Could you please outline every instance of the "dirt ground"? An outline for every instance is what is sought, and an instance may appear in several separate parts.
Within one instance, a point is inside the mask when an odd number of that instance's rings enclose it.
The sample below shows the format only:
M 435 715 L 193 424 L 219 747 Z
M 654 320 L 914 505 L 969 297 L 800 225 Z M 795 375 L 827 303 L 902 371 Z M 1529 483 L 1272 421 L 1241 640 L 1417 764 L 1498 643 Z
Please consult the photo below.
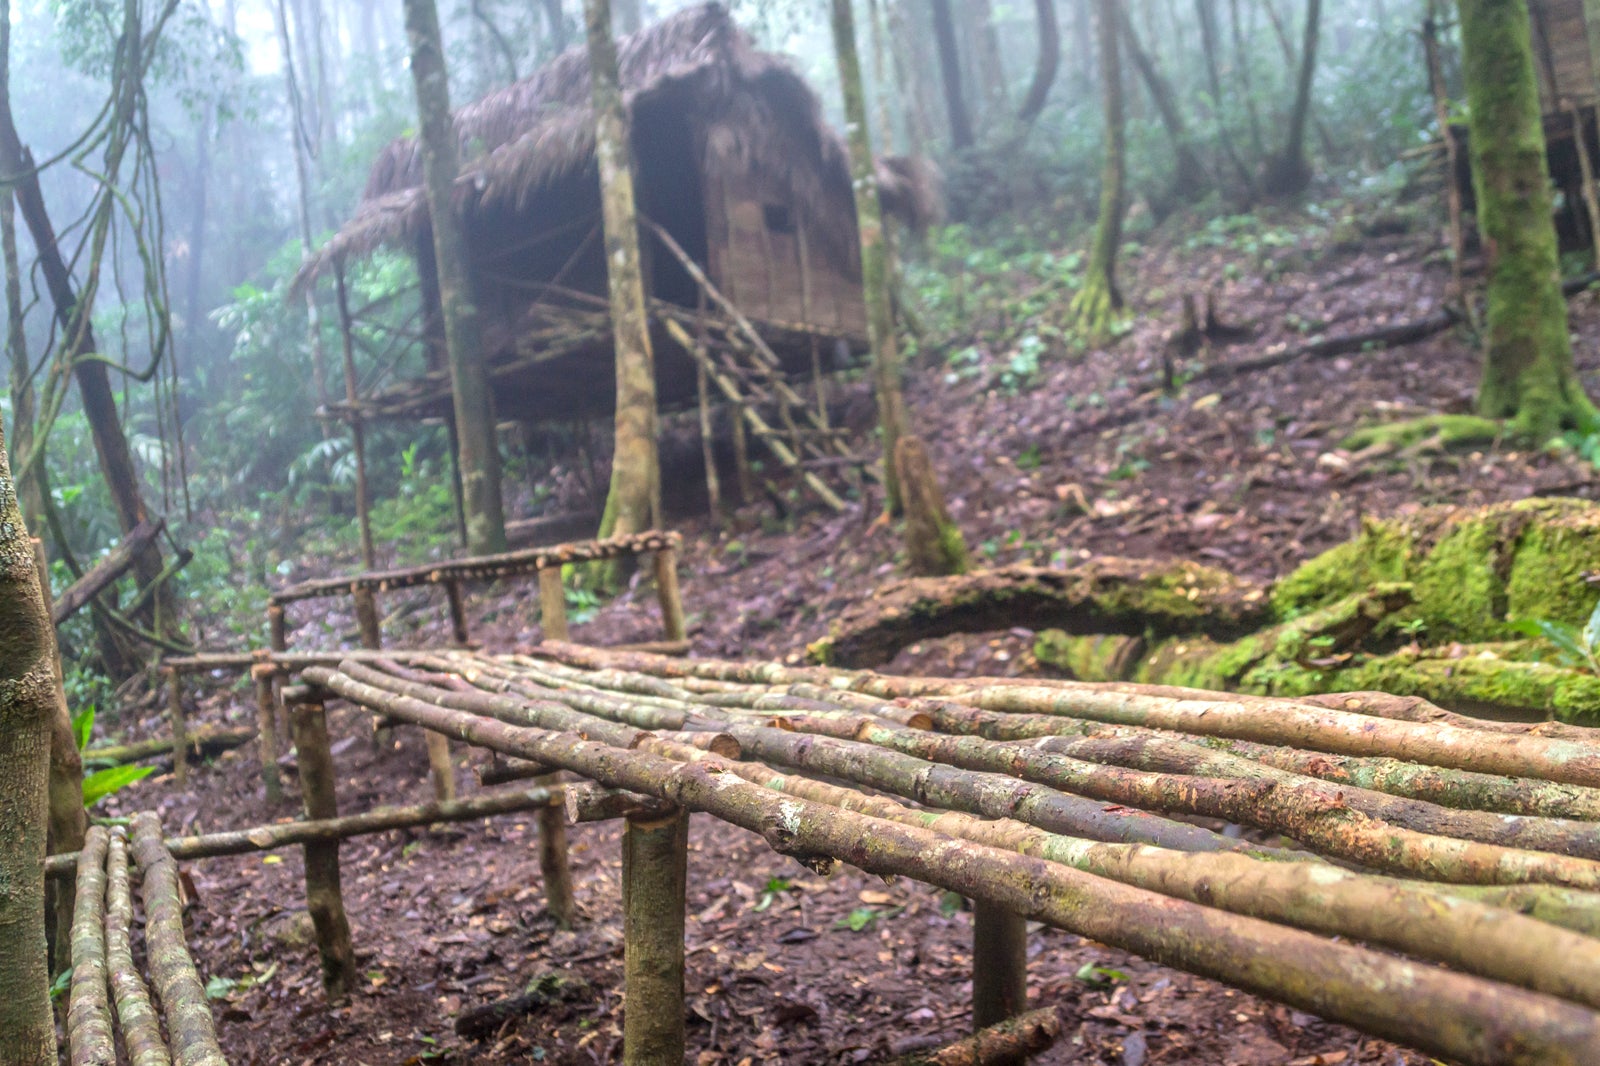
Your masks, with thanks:
M 1453 331 L 1401 350 L 1355 354 L 1197 383 L 1170 401 L 1152 391 L 1182 291 L 1215 285 L 1224 317 L 1253 331 L 1250 340 L 1199 355 L 1181 371 L 1249 358 L 1321 333 L 1347 333 L 1429 314 L 1441 305 L 1449 273 L 1429 260 L 1431 236 L 1368 239 L 1359 250 L 1286 249 L 1269 262 L 1232 250 L 1145 250 L 1127 265 L 1145 296 L 1137 326 L 1117 346 L 1080 357 L 1048 356 L 1034 386 L 1014 391 L 997 383 L 1004 352 L 981 350 L 980 371 L 962 376 L 935 365 L 912 370 L 909 402 L 978 563 L 1063 565 L 1077 555 L 1187 556 L 1264 579 L 1353 534 L 1362 517 L 1443 502 L 1474 504 L 1541 494 L 1594 495 L 1593 470 L 1572 456 L 1493 447 L 1451 453 L 1425 447 L 1364 463 L 1337 449 L 1346 433 L 1370 420 L 1469 408 L 1478 370 L 1469 343 Z M 572 829 L 572 859 L 584 924 L 558 933 L 544 914 L 531 819 L 509 819 L 360 839 L 344 847 L 344 886 L 365 985 L 346 1008 L 325 1007 L 303 918 L 298 852 L 191 863 L 193 939 L 203 975 L 215 979 L 223 1044 L 236 1064 L 619 1062 L 621 1012 L 620 865 L 615 826 Z M 954 1039 L 966 1030 L 970 989 L 970 912 L 924 885 L 883 882 L 846 868 L 824 881 L 743 832 L 701 816 L 692 828 L 688 953 L 690 1061 L 706 1064 L 886 1062 L 913 1040 Z M 1030 997 L 1060 1008 L 1068 1035 L 1038 1062 L 1205 1066 L 1424 1065 L 1430 1060 L 1293 1011 L 1050 929 L 1030 933 Z M 720 529 L 686 516 L 683 585 L 696 655 L 798 658 L 835 613 L 896 574 L 896 535 L 867 506 L 838 517 L 814 511 L 786 521 L 756 502 Z M 112 812 L 155 806 L 170 829 L 196 833 L 294 816 L 294 792 L 275 810 L 263 804 L 252 745 L 199 770 L 185 796 L 154 778 L 111 800 Z M 367 722 L 334 708 L 342 811 L 425 798 L 426 757 L 414 731 L 401 731 L 395 750 L 374 753 Z M 1027 630 L 930 640 L 905 650 L 889 669 L 905 672 L 1015 674 L 1035 669 Z M 452 1020 L 463 1009 L 514 993 L 554 971 L 573 995 L 479 1043 L 456 1037 Z M 537 641 L 537 593 L 531 583 L 476 591 L 473 634 L 492 649 Z M 636 586 L 573 632 L 597 644 L 658 637 L 652 592 Z M 447 641 L 442 597 L 420 592 L 384 602 L 396 644 Z M 338 600 L 297 607 L 297 647 L 354 641 L 354 619 Z M 1600 391 L 1600 303 L 1587 294 L 1572 301 L 1579 365 L 1592 395 Z M 197 717 L 250 719 L 243 695 L 222 685 Z M 1116 429 L 1091 428 L 1132 403 L 1147 415 Z M 305 559 L 291 580 L 337 569 L 339 562 Z M 130 734 L 160 727 L 153 705 Z

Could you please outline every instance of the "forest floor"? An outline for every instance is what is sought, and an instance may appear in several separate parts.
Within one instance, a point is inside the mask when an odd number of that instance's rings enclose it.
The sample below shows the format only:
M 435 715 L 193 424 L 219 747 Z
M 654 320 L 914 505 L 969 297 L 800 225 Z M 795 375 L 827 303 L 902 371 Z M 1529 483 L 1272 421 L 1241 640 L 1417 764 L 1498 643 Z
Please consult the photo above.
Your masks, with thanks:
M 1281 239 L 1151 240 L 1123 265 L 1137 313 L 1131 333 L 1105 350 L 1018 360 L 1017 331 L 999 314 L 974 312 L 969 335 L 939 350 L 940 362 L 911 369 L 908 400 L 978 564 L 1059 564 L 1096 554 L 1194 558 L 1264 580 L 1353 535 L 1363 515 L 1394 514 L 1425 505 L 1595 493 L 1593 468 L 1572 454 L 1493 447 L 1448 451 L 1426 446 L 1363 461 L 1338 448 L 1347 433 L 1371 421 L 1470 408 L 1478 367 L 1470 343 L 1452 330 L 1415 345 L 1228 375 L 1222 366 L 1310 340 L 1425 316 L 1441 308 L 1449 279 L 1433 233 L 1372 234 L 1340 244 L 1325 226 L 1300 229 L 1276 222 Z M 543 912 L 531 818 L 501 820 L 357 840 L 344 848 L 344 885 L 365 985 L 347 1008 L 326 1009 L 303 917 L 298 852 L 192 863 L 194 940 L 202 971 L 216 980 L 221 1036 L 235 1063 L 619 1062 L 621 965 L 618 830 L 611 825 L 573 828 L 572 862 L 585 922 L 574 932 L 556 932 Z M 824 881 L 734 828 L 701 817 L 692 832 L 688 942 L 691 1061 L 702 1064 L 884 1062 L 904 1037 L 957 1038 L 965 1029 L 970 988 L 970 913 L 929 887 L 842 870 Z M 1426 1065 L 1428 1058 L 1052 929 L 1030 934 L 1030 995 L 1062 1009 L 1067 1036 L 1039 1062 L 1205 1066 Z M 815 511 L 780 520 L 768 504 L 749 504 L 720 529 L 687 517 L 682 579 L 696 655 L 798 660 L 840 610 L 896 575 L 897 535 L 867 507 L 838 517 Z M 202 832 L 295 815 L 294 794 L 275 810 L 263 805 L 252 746 L 198 770 L 185 794 L 153 778 L 108 801 L 112 812 L 155 806 L 171 831 Z M 402 731 L 393 751 L 374 753 L 366 724 L 339 706 L 332 711 L 343 810 L 424 799 L 426 759 L 415 731 Z M 914 673 L 1015 675 L 1035 670 L 1029 631 L 1014 630 L 930 640 L 906 649 L 887 669 Z M 1252 335 L 1179 364 L 1181 375 L 1208 374 L 1168 400 L 1154 388 L 1182 293 L 1216 288 L 1222 317 Z M 474 1045 L 450 1027 L 459 1010 L 510 994 L 550 971 L 589 989 Z M 537 642 L 537 592 L 518 583 L 471 596 L 474 636 L 493 650 Z M 652 594 L 636 586 L 573 629 L 575 639 L 602 644 L 659 637 Z M 442 603 L 420 592 L 384 603 L 396 644 L 445 643 L 449 637 Z M 1600 394 L 1600 297 L 1586 293 L 1571 302 L 1579 365 L 1591 394 Z M 354 643 L 354 619 L 338 600 L 297 613 L 296 647 Z M 250 719 L 241 694 L 224 689 L 207 698 L 203 717 Z M 292 581 L 349 565 L 326 558 L 299 560 Z M 1140 418 L 1100 431 L 1105 415 L 1137 406 Z M 160 728 L 155 709 L 129 732 Z

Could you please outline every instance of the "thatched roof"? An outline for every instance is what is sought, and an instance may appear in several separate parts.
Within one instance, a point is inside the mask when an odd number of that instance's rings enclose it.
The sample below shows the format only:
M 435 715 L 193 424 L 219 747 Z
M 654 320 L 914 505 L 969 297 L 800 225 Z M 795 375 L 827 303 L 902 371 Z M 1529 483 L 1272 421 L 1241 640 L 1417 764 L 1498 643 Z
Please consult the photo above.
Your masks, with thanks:
M 788 188 L 826 242 L 843 255 L 855 246 L 854 210 L 847 152 L 842 140 L 825 122 L 818 97 L 784 57 L 757 51 L 720 3 L 708 3 L 683 10 L 619 41 L 619 71 L 628 109 L 673 95 L 707 132 L 708 165 L 740 171 Z M 568 50 L 533 75 L 456 111 L 454 120 L 461 144 L 461 171 L 455 186 L 455 201 L 462 218 L 489 208 L 525 209 L 543 187 L 592 166 L 595 134 L 587 53 L 582 47 Z M 308 280 L 334 261 L 367 254 L 386 244 L 410 244 L 427 231 L 428 211 L 423 192 L 421 150 L 415 138 L 390 143 L 375 160 L 358 212 L 306 265 L 297 281 Z M 922 168 L 899 161 L 879 163 L 880 190 L 886 208 L 919 225 L 934 211 L 931 183 Z

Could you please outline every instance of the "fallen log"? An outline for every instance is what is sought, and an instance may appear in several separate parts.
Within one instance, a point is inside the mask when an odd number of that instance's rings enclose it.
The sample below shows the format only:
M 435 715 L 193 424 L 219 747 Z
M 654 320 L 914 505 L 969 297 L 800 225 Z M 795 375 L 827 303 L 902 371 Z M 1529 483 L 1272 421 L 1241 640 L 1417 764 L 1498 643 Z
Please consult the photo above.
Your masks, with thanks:
M 581 978 L 552 973 L 546 973 L 533 978 L 524 994 L 504 998 L 463 1010 L 452 1026 L 458 1036 L 471 1040 L 484 1040 L 495 1036 L 510 1022 L 546 1007 L 587 997 L 591 991 L 589 985 Z
M 125 832 L 119 828 L 111 833 L 107 863 L 106 946 L 110 984 L 130 1066 L 170 1066 L 170 1059 L 148 988 L 135 963 L 131 946 L 132 908 Z
M 812 659 L 841 667 L 875 666 L 889 661 L 901 649 L 917 641 L 960 632 L 982 632 L 1020 626 L 1037 629 L 1056 627 L 1082 633 L 1172 634 L 1203 633 L 1225 638 L 1244 634 L 1267 620 L 1268 601 L 1263 587 L 1218 570 L 1192 563 L 1103 558 L 1063 571 L 1021 565 L 945 578 L 918 578 L 891 583 L 860 604 L 846 610 L 830 628 L 829 636 L 809 647 Z
M 52 606 L 52 621 L 59 626 L 120 578 L 133 566 L 135 559 L 153 543 L 164 527 L 164 520 L 146 518 L 126 534 L 118 545 L 62 593 Z
M 82 757 L 85 764 L 112 766 L 139 762 L 153 758 L 164 758 L 170 760 L 173 756 L 174 743 L 171 737 L 159 737 L 127 744 L 96 746 L 83 750 Z M 256 737 L 256 731 L 251 729 L 202 729 L 187 735 L 185 752 L 188 759 L 193 760 L 208 758 L 248 743 Z
M 1021 1015 L 980 1031 L 947 1047 L 928 1053 L 912 1053 L 897 1059 L 899 1066 L 1006 1066 L 1023 1061 L 1026 1057 L 1049 1049 L 1059 1037 L 1062 1029 L 1061 1022 L 1054 1008 L 1042 1008 Z
M 77 878 L 73 921 L 71 927 L 71 980 L 66 1029 L 72 1066 L 117 1066 L 111 1011 L 107 993 L 105 926 L 103 907 L 106 881 L 107 830 L 101 826 L 92 826 L 87 831 L 83 847 L 84 862 Z

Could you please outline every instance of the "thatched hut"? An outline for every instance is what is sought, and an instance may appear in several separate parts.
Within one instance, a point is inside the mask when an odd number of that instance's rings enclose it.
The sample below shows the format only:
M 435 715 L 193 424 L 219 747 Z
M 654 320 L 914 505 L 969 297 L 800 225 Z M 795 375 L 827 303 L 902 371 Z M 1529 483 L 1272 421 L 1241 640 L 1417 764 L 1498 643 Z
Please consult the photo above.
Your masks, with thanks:
M 660 225 L 729 302 L 763 334 L 787 370 L 807 369 L 815 338 L 860 351 L 865 337 L 853 193 L 845 145 L 823 118 L 818 97 L 786 59 L 758 51 L 718 3 L 683 10 L 618 43 L 620 74 L 631 124 L 637 200 L 642 215 Z M 609 330 L 603 313 L 606 282 L 587 54 L 574 48 L 529 77 L 455 112 L 463 164 L 455 189 L 501 417 L 529 421 L 603 411 L 613 404 Z M 425 311 L 438 303 L 419 144 L 404 138 L 379 153 L 357 212 L 302 271 L 302 282 L 338 262 L 385 245 L 408 249 L 417 258 Z M 448 415 L 450 404 L 440 345 L 430 345 L 429 373 L 362 402 L 368 417 Z M 647 291 L 661 309 L 691 313 L 705 302 L 701 287 L 667 244 L 642 227 Z M 664 331 L 656 333 L 659 395 L 666 406 L 695 396 L 695 365 Z M 928 187 L 912 167 L 879 165 L 885 207 L 920 222 L 930 210 Z

